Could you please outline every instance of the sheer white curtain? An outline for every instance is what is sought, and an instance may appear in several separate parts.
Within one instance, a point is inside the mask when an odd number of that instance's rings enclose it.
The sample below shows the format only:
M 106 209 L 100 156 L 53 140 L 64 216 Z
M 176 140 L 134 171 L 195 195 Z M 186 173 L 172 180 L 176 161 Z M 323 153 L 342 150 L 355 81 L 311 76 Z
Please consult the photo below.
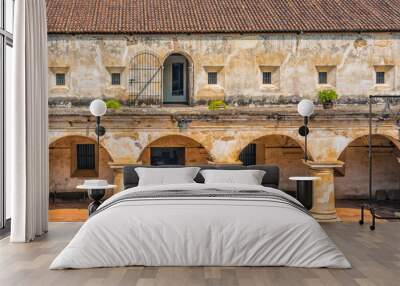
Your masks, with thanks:
M 47 83 L 47 33 L 45 0 L 16 0 L 15 5 L 15 20 L 14 55 L 15 63 L 13 75 L 14 93 L 11 98 L 6 99 L 8 111 L 6 116 L 7 134 L 6 146 L 7 186 L 11 188 L 12 199 L 11 222 L 11 233 L 10 242 L 28 242 L 47 231 L 48 223 L 47 213 L 48 209 L 48 113 L 47 106 L 48 102 Z

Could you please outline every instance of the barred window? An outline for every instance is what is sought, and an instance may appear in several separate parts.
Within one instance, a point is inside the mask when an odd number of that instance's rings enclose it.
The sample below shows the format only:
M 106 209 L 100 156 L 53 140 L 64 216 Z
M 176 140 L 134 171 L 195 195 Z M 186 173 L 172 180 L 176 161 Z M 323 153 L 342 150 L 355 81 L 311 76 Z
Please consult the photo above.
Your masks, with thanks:
M 95 168 L 95 144 L 77 144 L 77 153 L 76 151 L 77 157 L 77 169 L 80 170 L 94 170 Z
M 239 160 L 242 161 L 243 165 L 246 166 L 252 165 L 256 165 L 256 144 L 249 144 L 243 149 L 239 156 Z
M 217 84 L 217 72 L 208 72 L 208 84 L 213 85 Z
M 376 84 L 385 84 L 385 72 L 376 72 Z
M 262 74 L 262 78 L 263 84 L 272 84 L 272 73 L 270 72 L 263 72 Z
M 327 84 L 328 82 L 328 76 L 327 72 L 319 72 L 318 75 L 318 80 L 319 84 Z
M 59 86 L 64 86 L 65 84 L 65 74 L 63 73 L 57 73 L 56 76 L 56 85 Z
M 121 74 L 119 73 L 112 73 L 111 76 L 111 84 L 114 85 L 120 85 L 121 83 Z

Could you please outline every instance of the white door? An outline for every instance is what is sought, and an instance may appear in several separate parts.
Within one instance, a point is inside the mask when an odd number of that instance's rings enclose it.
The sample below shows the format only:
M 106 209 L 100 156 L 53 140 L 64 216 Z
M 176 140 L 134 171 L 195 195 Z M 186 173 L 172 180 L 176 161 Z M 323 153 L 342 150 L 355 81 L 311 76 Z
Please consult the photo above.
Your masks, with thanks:
M 163 85 L 164 99 L 164 103 L 187 103 L 187 61 L 185 57 L 180 55 L 172 55 L 167 58 L 164 64 Z

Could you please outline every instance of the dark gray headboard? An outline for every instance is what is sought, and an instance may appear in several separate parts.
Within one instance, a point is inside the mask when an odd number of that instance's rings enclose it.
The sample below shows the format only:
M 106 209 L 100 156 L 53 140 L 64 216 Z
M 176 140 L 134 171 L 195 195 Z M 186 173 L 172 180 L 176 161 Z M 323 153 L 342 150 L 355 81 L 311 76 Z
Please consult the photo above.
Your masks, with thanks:
M 215 165 L 205 165 L 201 166 L 194 166 L 203 169 L 210 169 L 233 170 L 239 170 L 254 169 L 263 170 L 267 173 L 263 176 L 262 185 L 267 187 L 278 188 L 279 186 L 279 167 L 272 165 L 256 165 L 248 166 L 226 165 L 221 166 Z M 140 167 L 155 168 L 172 168 L 186 167 L 184 166 L 151 166 L 136 165 L 132 166 L 124 166 L 124 189 L 132 188 L 138 186 L 139 178 L 134 168 Z M 195 179 L 196 183 L 204 183 L 204 179 L 199 172 Z

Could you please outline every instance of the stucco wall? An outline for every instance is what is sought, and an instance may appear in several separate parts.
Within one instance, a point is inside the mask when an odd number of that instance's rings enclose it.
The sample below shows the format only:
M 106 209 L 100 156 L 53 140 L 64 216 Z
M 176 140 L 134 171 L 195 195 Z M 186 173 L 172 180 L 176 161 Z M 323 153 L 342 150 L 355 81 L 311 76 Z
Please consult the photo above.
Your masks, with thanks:
M 218 164 L 239 164 L 238 158 L 241 151 L 247 144 L 255 141 L 264 146 L 263 157 L 259 163 L 278 164 L 281 168 L 281 188 L 294 191 L 295 184 L 287 179 L 291 175 L 306 175 L 310 170 L 302 161 L 303 138 L 298 135 L 298 127 L 303 123 L 296 110 L 296 103 L 305 96 L 314 99 L 318 90 L 324 88 L 335 88 L 340 96 L 337 107 L 329 112 L 318 107 L 310 122 L 310 132 L 308 146 L 310 157 L 318 163 L 345 161 L 345 177 L 335 177 L 337 197 L 361 197 L 367 195 L 365 164 L 365 150 L 350 148 L 346 151 L 346 159 L 340 156 L 352 141 L 368 134 L 367 105 L 367 96 L 371 94 L 395 94 L 400 92 L 400 76 L 397 70 L 400 63 L 400 33 L 330 34 L 293 34 L 145 35 L 49 35 L 49 77 L 50 127 L 49 133 L 51 142 L 67 136 L 76 135 L 94 138 L 94 121 L 86 109 L 93 98 L 115 98 L 128 103 L 128 83 L 131 61 L 137 54 L 145 51 L 155 54 L 161 65 L 170 54 L 179 53 L 187 57 L 190 71 L 189 82 L 192 107 L 177 107 L 165 106 L 161 108 L 125 107 L 118 111 L 109 111 L 101 121 L 108 131 L 101 141 L 114 164 L 149 164 L 149 146 L 186 146 L 187 164 L 212 162 Z M 376 189 L 392 189 L 400 187 L 398 179 L 399 167 L 395 156 L 384 153 L 376 155 Z M 374 133 L 383 135 L 398 144 L 398 132 L 395 120 L 389 121 L 374 121 Z M 204 107 L 195 105 L 216 98 L 224 98 L 229 105 L 226 110 L 210 111 Z M 63 165 L 68 169 L 67 161 L 55 160 L 51 166 L 55 180 L 69 180 Z M 317 85 L 317 70 L 328 70 L 328 85 Z M 375 85 L 375 72 L 383 69 L 387 72 L 385 85 Z M 110 72 L 122 71 L 121 86 L 111 86 Z M 207 71 L 218 71 L 218 85 L 207 85 Z M 262 85 L 261 71 L 272 71 L 273 85 Z M 55 76 L 57 72 L 66 72 L 66 86 L 55 86 Z M 291 138 L 291 142 L 277 142 L 259 139 L 273 135 Z M 383 104 L 374 106 L 374 112 L 380 113 L 383 108 Z M 76 185 L 75 179 L 71 179 L 68 188 Z M 110 178 L 113 171 L 109 168 L 105 177 Z M 190 143 L 181 137 L 191 139 Z
M 66 97 L 70 99 L 80 99 L 98 97 L 114 97 L 124 100 L 128 100 L 127 82 L 130 64 L 135 55 L 144 51 L 152 52 L 160 59 L 160 65 L 169 54 L 177 52 L 186 55 L 193 69 L 193 91 L 192 102 L 200 102 L 211 97 L 225 96 L 227 101 L 239 104 L 287 103 L 304 96 L 314 98 L 318 89 L 330 87 L 336 89 L 341 96 L 341 102 L 358 101 L 369 94 L 394 93 L 400 89 L 400 76 L 396 71 L 400 62 L 400 33 L 333 34 L 278 34 L 228 35 L 224 34 L 214 35 L 137 35 L 133 36 L 113 35 L 49 35 L 49 81 L 50 97 Z M 387 84 L 376 87 L 374 77 L 377 68 L 387 68 Z M 273 69 L 274 86 L 261 85 L 261 71 L 265 69 Z M 317 85 L 317 69 L 329 69 L 329 86 Z M 123 72 L 122 85 L 118 87 L 111 86 L 110 73 L 114 68 Z M 218 68 L 219 85 L 211 86 L 207 84 L 207 69 Z M 67 73 L 66 87 L 58 87 L 54 85 L 56 72 L 61 69 Z

